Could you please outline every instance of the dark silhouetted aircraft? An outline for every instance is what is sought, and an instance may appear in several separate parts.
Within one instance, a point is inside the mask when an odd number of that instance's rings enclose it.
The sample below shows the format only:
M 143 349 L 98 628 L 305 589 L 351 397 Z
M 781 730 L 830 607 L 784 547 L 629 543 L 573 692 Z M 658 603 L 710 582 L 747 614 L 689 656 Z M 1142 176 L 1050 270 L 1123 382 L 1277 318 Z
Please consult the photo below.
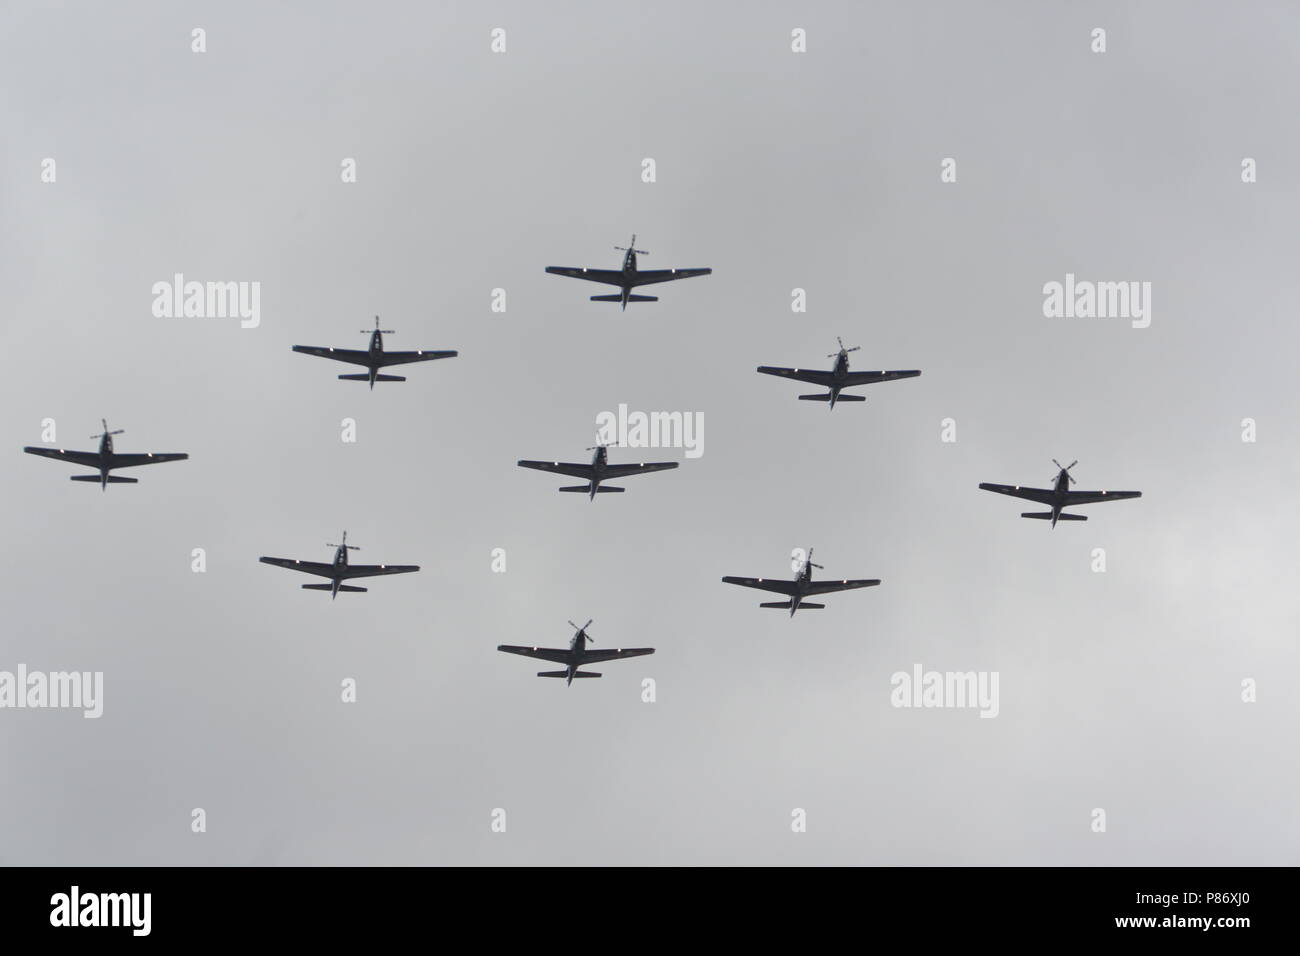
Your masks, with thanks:
M 345 530 L 340 544 L 326 544 L 336 549 L 333 563 L 316 562 L 263 556 L 259 558 L 260 562 L 331 579 L 329 584 L 303 584 L 302 589 L 330 591 L 333 600 L 339 592 L 367 592 L 367 588 L 342 584 L 345 579 L 414 572 L 421 570 L 418 565 L 349 565 L 347 554 L 348 550 L 360 550 L 357 546 L 347 545 Z
M 379 328 L 379 317 L 376 315 L 376 327 L 372 330 L 361 330 L 363 334 L 370 335 L 369 349 L 361 350 L 295 345 L 292 351 L 368 367 L 368 373 L 338 375 L 341 380 L 368 381 L 372 390 L 375 382 L 398 382 L 407 380 L 404 376 L 379 374 L 379 369 L 390 366 L 448 358 L 457 356 L 458 352 L 454 350 L 435 351 L 427 350 L 387 352 L 383 347 L 383 334 L 394 334 L 394 330 L 383 330 Z
M 623 311 L 629 302 L 646 302 L 657 301 L 659 297 L 631 294 L 632 289 L 640 286 L 711 274 L 712 268 L 694 268 L 651 270 L 638 271 L 636 255 L 648 255 L 647 251 L 635 249 L 635 233 L 629 247 L 614 247 L 625 252 L 622 270 L 611 270 L 553 266 L 545 268 L 547 273 L 577 278 L 621 287 L 621 294 L 592 296 L 591 301 L 621 302 Z
M 920 370 L 868 371 L 849 372 L 849 352 L 857 351 L 860 347 L 844 348 L 842 339 L 838 339 L 840 347 L 837 353 L 832 353 L 827 356 L 836 360 L 831 371 L 763 366 L 756 368 L 759 373 L 789 378 L 828 388 L 828 393 L 799 395 L 800 400 L 829 402 L 829 407 L 833 408 L 837 401 L 852 402 L 866 401 L 865 396 L 853 394 L 840 394 L 842 389 L 862 385 L 920 376 Z
M 579 670 L 582 666 L 607 661 L 654 654 L 655 648 L 621 648 L 609 650 L 589 650 L 586 643 L 594 643 L 586 632 L 586 628 L 592 623 L 590 619 L 586 624 L 580 627 L 572 622 L 567 622 L 577 630 L 567 649 L 498 645 L 498 651 L 532 657 L 565 665 L 565 670 L 538 672 L 537 677 L 566 678 L 566 686 L 571 685 L 573 678 L 600 678 L 602 673 Z
M 1050 519 L 1053 529 L 1058 520 L 1077 521 L 1087 521 L 1086 515 L 1062 512 L 1064 507 L 1140 497 L 1141 491 L 1072 491 L 1068 487 L 1075 482 L 1069 471 L 1077 464 L 1077 460 L 1065 467 L 1052 458 L 1059 471 L 1050 490 L 989 483 L 980 483 L 980 489 L 1025 499 L 1049 506 L 1051 510 L 1047 512 L 1022 513 L 1021 518 Z
M 29 446 L 23 448 L 23 452 L 69 462 L 81 466 L 97 468 L 99 473 L 95 475 L 74 475 L 69 478 L 74 481 L 99 482 L 103 491 L 108 483 L 137 483 L 139 479 L 111 475 L 110 471 L 121 468 L 188 459 L 188 453 L 164 453 L 120 454 L 114 452 L 113 435 L 122 434 L 124 430 L 108 430 L 106 420 L 102 420 L 104 432 L 89 437 L 100 439 L 99 450 L 95 452 L 87 452 Z
M 595 451 L 591 464 L 520 460 L 516 463 L 521 467 L 545 471 L 583 479 L 588 484 L 577 486 L 566 486 L 558 489 L 562 492 L 588 492 L 590 501 L 599 493 L 625 492 L 623 487 L 601 486 L 602 481 L 678 468 L 678 462 L 666 462 L 610 465 L 607 460 L 607 448 L 614 444 L 599 444 L 585 449 Z
M 758 578 L 727 576 L 722 578 L 722 582 L 780 593 L 789 596 L 790 600 L 782 602 L 761 603 L 759 607 L 789 609 L 791 618 L 799 608 L 812 609 L 825 608 L 824 604 L 803 601 L 805 597 L 879 585 L 881 579 L 833 580 L 813 582 L 811 569 L 823 567 L 811 561 L 813 551 L 810 547 L 807 557 L 799 569 L 793 581 Z

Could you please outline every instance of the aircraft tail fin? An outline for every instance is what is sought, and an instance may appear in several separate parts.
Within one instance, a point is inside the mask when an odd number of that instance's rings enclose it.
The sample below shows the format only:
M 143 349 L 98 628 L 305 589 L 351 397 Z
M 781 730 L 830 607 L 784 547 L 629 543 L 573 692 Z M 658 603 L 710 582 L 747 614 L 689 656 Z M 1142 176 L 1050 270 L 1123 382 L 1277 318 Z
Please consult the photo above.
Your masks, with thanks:
M 1058 515 L 1058 521 L 1087 521 L 1087 515 L 1068 513 L 1063 512 Z M 1050 520 L 1052 517 L 1052 512 L 1042 512 L 1040 513 L 1022 513 L 1020 517 L 1024 518 Z
M 101 483 L 101 480 L 105 480 L 109 483 L 138 483 L 138 479 L 129 477 L 109 475 L 106 479 L 101 479 L 100 475 L 72 475 L 69 480 Z
M 800 400 L 819 401 L 829 402 L 831 399 L 831 393 L 825 393 L 821 394 L 810 394 L 798 396 Z M 866 400 L 865 396 L 841 393 L 836 400 L 837 402 L 862 402 Z

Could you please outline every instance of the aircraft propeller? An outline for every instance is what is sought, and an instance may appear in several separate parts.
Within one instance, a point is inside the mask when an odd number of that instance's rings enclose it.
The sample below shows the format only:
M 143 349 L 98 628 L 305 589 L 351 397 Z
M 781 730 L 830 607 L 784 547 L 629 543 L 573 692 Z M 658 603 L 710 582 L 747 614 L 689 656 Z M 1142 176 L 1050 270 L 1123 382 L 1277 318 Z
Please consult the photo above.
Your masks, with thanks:
M 349 545 L 346 542 L 347 531 L 343 531 L 342 544 L 327 543 L 327 547 L 336 548 L 342 547 L 348 550 L 360 550 L 359 546 Z
M 636 236 L 633 233 L 630 245 L 629 247 L 613 247 L 618 251 L 630 251 L 642 255 L 649 255 L 648 251 L 634 248 Z
M 104 431 L 99 434 L 90 436 L 92 438 L 101 438 L 107 435 L 112 435 L 121 434 L 125 431 L 121 429 L 109 431 L 107 424 L 106 419 L 101 419 Z
M 837 340 L 839 344 L 840 348 L 839 352 L 828 354 L 828 358 L 836 358 L 839 354 L 856 351 L 861 349 L 861 346 L 857 346 L 849 348 L 845 348 L 843 344 L 842 338 L 837 336 Z
M 1069 466 L 1062 466 L 1057 460 L 1053 458 L 1052 461 L 1058 468 L 1066 474 L 1069 484 L 1073 484 L 1076 483 L 1072 475 L 1070 475 L 1070 469 L 1077 465 L 1078 460 L 1073 461 Z M 1060 477 L 1058 472 L 1058 476 L 1053 477 Z
M 589 619 L 584 625 L 580 627 L 570 620 L 568 623 L 578 632 L 583 633 L 589 643 L 595 643 L 590 637 L 585 635 L 586 628 L 591 624 L 593 619 Z

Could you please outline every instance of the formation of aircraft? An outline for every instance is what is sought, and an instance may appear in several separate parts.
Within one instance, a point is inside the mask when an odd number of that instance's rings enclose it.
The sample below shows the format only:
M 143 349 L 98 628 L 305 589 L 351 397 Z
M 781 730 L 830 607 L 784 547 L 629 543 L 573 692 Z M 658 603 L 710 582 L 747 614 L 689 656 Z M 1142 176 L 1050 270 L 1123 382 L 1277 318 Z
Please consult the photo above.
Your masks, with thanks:
M 327 578 L 330 584 L 302 584 L 302 589 L 329 591 L 333 601 L 339 592 L 366 592 L 368 588 L 343 584 L 347 580 L 364 577 L 415 572 L 420 570 L 419 565 L 351 565 L 348 560 L 348 551 L 360 549 L 356 546 L 347 544 L 347 533 L 345 529 L 340 543 L 325 545 L 336 549 L 333 561 L 329 563 L 263 556 L 259 558 L 259 562 Z
M 1052 458 L 1059 471 L 1054 477 L 1052 489 L 1042 489 L 981 482 L 980 489 L 1024 499 L 1049 506 L 1050 510 L 1046 512 L 1029 512 L 1020 514 L 1022 518 L 1050 520 L 1053 529 L 1058 521 L 1086 521 L 1088 516 L 1062 511 L 1066 507 L 1141 497 L 1141 491 L 1073 491 L 1068 487 L 1075 482 L 1069 470 L 1078 464 L 1077 460 L 1065 467 Z
M 537 677 L 554 678 L 564 678 L 568 687 L 575 678 L 600 678 L 602 673 L 580 670 L 584 666 L 614 660 L 654 654 L 655 648 L 621 648 L 606 650 L 593 650 L 586 647 L 590 643 L 594 643 L 586 632 L 592 621 L 579 627 L 571 621 L 567 622 L 576 629 L 568 648 L 547 648 L 507 645 L 498 645 L 498 651 L 535 658 L 564 665 L 564 670 L 538 672 Z
M 840 393 L 845 388 L 920 376 L 920 370 L 868 371 L 850 372 L 849 353 L 859 350 L 860 346 L 846 348 L 839 337 L 839 350 L 835 353 L 830 353 L 827 357 L 835 360 L 833 366 L 829 371 L 767 366 L 758 366 L 757 372 L 796 380 L 820 386 L 829 389 L 826 393 L 805 394 L 797 397 L 801 400 L 829 402 L 828 407 L 833 409 L 837 401 L 852 402 L 862 402 L 866 400 L 865 396 Z
M 109 483 L 138 483 L 138 479 L 113 475 L 111 471 L 122 468 L 189 459 L 188 453 L 159 453 L 123 454 L 115 452 L 112 436 L 124 433 L 123 429 L 109 430 L 106 420 L 102 418 L 103 432 L 89 437 L 99 439 L 98 451 L 92 452 L 29 446 L 22 448 L 25 453 L 46 457 L 96 469 L 98 474 L 69 476 L 72 481 L 99 482 L 103 491 Z
M 712 268 L 689 268 L 650 270 L 639 270 L 637 266 L 637 255 L 648 255 L 648 251 L 636 249 L 636 237 L 634 233 L 629 247 L 614 247 L 625 253 L 621 270 L 615 270 L 552 266 L 545 268 L 547 273 L 581 279 L 620 287 L 620 294 L 591 296 L 591 301 L 621 302 L 623 311 L 629 302 L 650 302 L 659 300 L 657 296 L 632 294 L 632 289 L 647 285 L 711 274 Z
M 810 383 L 827 391 L 797 396 L 801 400 L 826 402 L 832 410 L 839 401 L 864 402 L 865 396 L 843 393 L 848 388 L 920 376 L 920 370 L 851 371 L 849 355 L 861 347 L 845 347 L 841 338 L 830 370 L 759 366 L 757 372 Z M 457 350 L 385 351 L 382 337 L 394 331 L 380 328 L 377 315 L 374 330 L 361 330 L 370 337 L 367 350 L 294 345 L 293 351 L 365 367 L 365 373 L 338 375 L 339 380 L 367 381 L 372 390 L 376 382 L 405 381 L 405 377 L 379 372 L 390 366 L 455 357 Z M 637 248 L 634 234 L 629 247 L 614 247 L 624 253 L 621 270 L 609 270 L 550 266 L 545 272 L 617 286 L 619 294 L 591 296 L 593 301 L 620 302 L 624 311 L 629 302 L 658 301 L 656 296 L 632 294 L 640 286 L 711 274 L 712 268 L 639 270 L 636 256 L 648 254 Z M 1030 500 L 1049 507 L 1049 511 L 1022 513 L 1023 518 L 1050 520 L 1053 529 L 1058 521 L 1087 521 L 1086 516 L 1063 510 L 1075 506 L 1142 496 L 1138 491 L 1074 491 L 1071 470 L 1078 462 L 1063 466 L 1053 458 L 1058 470 L 1049 489 L 982 483 L 980 489 Z M 678 467 L 678 462 L 608 463 L 608 449 L 617 443 L 599 443 L 586 449 L 593 452 L 590 463 L 519 460 L 517 466 L 579 478 L 584 484 L 559 488 L 561 492 L 586 493 L 591 501 L 599 494 L 625 491 L 604 482 Z M 188 459 L 185 453 L 117 454 L 112 437 L 121 433 L 102 422 L 98 451 L 91 452 L 29 446 L 22 451 L 95 469 L 95 474 L 70 476 L 73 481 L 99 482 L 103 490 L 110 483 L 135 483 L 137 479 L 112 475 L 114 469 Z M 759 607 L 789 609 L 791 619 L 797 610 L 825 608 L 824 604 L 807 601 L 808 597 L 880 585 L 880 579 L 813 580 L 813 569 L 825 570 L 813 561 L 811 547 L 792 580 L 725 576 L 722 582 L 778 593 L 787 600 L 761 603 Z M 367 588 L 343 583 L 357 578 L 419 571 L 419 565 L 350 565 L 347 552 L 360 549 L 348 544 L 345 530 L 330 563 L 262 556 L 260 562 L 325 578 L 329 583 L 301 585 L 305 589 L 330 592 L 332 601 L 339 592 L 365 592 Z M 655 648 L 590 649 L 589 622 L 576 629 L 567 649 L 500 645 L 497 650 L 563 664 L 564 670 L 538 672 L 539 677 L 564 678 L 569 686 L 575 678 L 599 678 L 601 674 L 580 669 L 593 663 L 653 654 Z
M 395 334 L 394 330 L 379 329 L 379 316 L 375 316 L 375 329 L 360 331 L 370 336 L 369 347 L 365 350 L 297 345 L 292 346 L 292 351 L 366 367 L 367 373 L 338 375 L 339 380 L 368 381 L 371 391 L 376 382 L 400 382 L 406 380 L 405 376 L 380 374 L 379 369 L 393 366 L 456 357 L 459 352 L 451 350 L 384 351 L 383 334 Z
M 759 607 L 789 609 L 791 619 L 798 609 L 822 609 L 826 605 L 805 601 L 806 597 L 853 589 L 876 586 L 881 583 L 880 579 L 836 580 L 813 581 L 812 568 L 825 569 L 812 561 L 813 549 L 809 548 L 807 555 L 792 580 L 728 576 L 721 579 L 725 583 L 780 593 L 788 597 L 787 601 L 761 603 Z
M 623 487 L 604 486 L 601 482 L 678 468 L 678 462 L 657 462 L 630 464 L 609 464 L 607 457 L 607 448 L 616 447 L 616 443 L 598 444 L 585 449 L 594 452 L 592 460 L 589 464 L 578 463 L 520 460 L 516 463 L 520 467 L 544 471 L 579 478 L 585 481 L 584 485 L 559 487 L 560 492 L 588 493 L 591 501 L 599 493 L 618 493 L 626 491 Z

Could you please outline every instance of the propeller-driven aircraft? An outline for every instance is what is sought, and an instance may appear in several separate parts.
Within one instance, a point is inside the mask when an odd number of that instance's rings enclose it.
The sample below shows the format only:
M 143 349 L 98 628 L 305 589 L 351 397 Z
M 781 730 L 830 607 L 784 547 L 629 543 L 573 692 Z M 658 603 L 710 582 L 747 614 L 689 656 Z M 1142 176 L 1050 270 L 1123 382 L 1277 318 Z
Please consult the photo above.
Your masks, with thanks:
M 594 643 L 586 631 L 592 622 L 590 618 L 586 624 L 579 626 L 569 621 L 575 632 L 567 649 L 501 645 L 497 646 L 499 651 L 531 657 L 564 665 L 564 670 L 538 672 L 537 677 L 564 678 L 568 687 L 575 678 L 601 678 L 601 673 L 580 670 L 581 666 L 614 660 L 654 654 L 655 648 L 622 648 L 603 650 L 588 649 L 587 644 Z
M 1141 491 L 1071 491 L 1069 485 L 1076 483 L 1069 470 L 1078 464 L 1077 460 L 1065 467 L 1053 458 L 1052 460 L 1059 470 L 1054 477 L 1052 489 L 1042 489 L 981 482 L 980 489 L 1029 500 L 1050 507 L 1051 511 L 1022 513 L 1021 518 L 1050 520 L 1053 529 L 1058 520 L 1071 521 L 1086 521 L 1087 515 L 1063 512 L 1064 507 L 1141 497 Z
M 621 302 L 623 311 L 629 302 L 650 302 L 659 300 L 657 296 L 632 294 L 631 290 L 640 286 L 711 274 L 712 268 L 689 268 L 650 270 L 637 270 L 637 255 L 648 255 L 648 251 L 635 249 L 636 237 L 634 233 L 629 247 L 614 247 L 625 253 L 621 270 L 615 270 L 552 266 L 545 269 L 547 273 L 618 286 L 621 290 L 620 294 L 591 296 L 591 301 Z
M 258 559 L 263 563 L 328 578 L 331 583 L 323 584 L 303 584 L 302 589 L 329 591 L 333 601 L 339 592 L 366 592 L 368 588 L 343 584 L 345 580 L 362 577 L 415 572 L 420 570 L 419 566 L 409 565 L 351 565 L 348 560 L 348 551 L 359 550 L 357 546 L 347 544 L 347 533 L 345 529 L 341 543 L 325 545 L 336 549 L 333 561 L 329 563 L 263 556 Z
M 73 475 L 69 478 L 74 481 L 97 482 L 101 484 L 101 490 L 106 490 L 107 483 L 139 483 L 137 478 L 117 476 L 109 474 L 113 469 L 189 459 L 188 453 L 160 453 L 126 454 L 116 453 L 112 436 L 122 434 L 124 429 L 109 430 L 106 420 L 102 419 L 103 431 L 90 437 L 99 439 L 98 452 L 78 451 L 30 446 L 22 448 L 25 453 L 46 457 L 96 469 L 98 473 L 90 475 Z
M 725 583 L 771 591 L 786 595 L 790 600 L 779 602 L 761 603 L 759 607 L 789 609 L 791 618 L 798 609 L 824 609 L 824 604 L 804 601 L 806 597 L 846 590 L 876 586 L 881 583 L 880 579 L 836 580 L 812 581 L 812 569 L 824 570 L 822 566 L 812 562 L 813 549 L 809 548 L 806 559 L 800 564 L 793 581 L 777 579 L 726 576 L 721 579 Z
M 370 336 L 368 349 L 364 350 L 296 345 L 292 347 L 295 352 L 336 360 L 366 367 L 368 372 L 358 374 L 342 374 L 337 377 L 342 380 L 368 381 L 371 391 L 376 382 L 398 382 L 406 380 L 405 376 L 380 374 L 379 369 L 395 365 L 455 357 L 459 353 L 454 350 L 385 351 L 383 345 L 383 334 L 395 334 L 394 330 L 379 329 L 379 317 L 375 316 L 375 329 L 360 331 Z
M 829 392 L 799 395 L 799 400 L 826 401 L 832 410 L 837 401 L 852 402 L 866 401 L 865 396 L 840 393 L 845 388 L 920 376 L 920 370 L 866 371 L 849 371 L 849 353 L 859 350 L 860 346 L 846 348 L 840 338 L 838 351 L 827 356 L 835 360 L 830 371 L 780 367 L 758 366 L 757 372 L 802 381 L 827 388 Z

